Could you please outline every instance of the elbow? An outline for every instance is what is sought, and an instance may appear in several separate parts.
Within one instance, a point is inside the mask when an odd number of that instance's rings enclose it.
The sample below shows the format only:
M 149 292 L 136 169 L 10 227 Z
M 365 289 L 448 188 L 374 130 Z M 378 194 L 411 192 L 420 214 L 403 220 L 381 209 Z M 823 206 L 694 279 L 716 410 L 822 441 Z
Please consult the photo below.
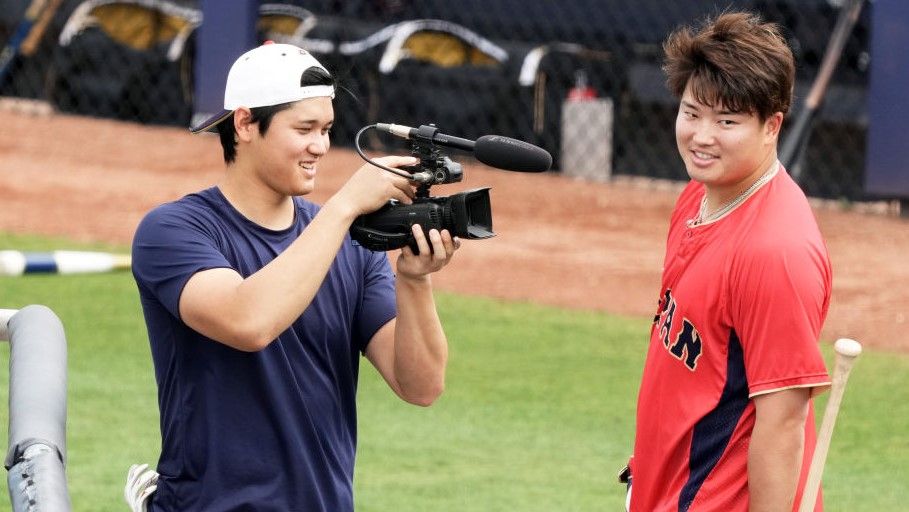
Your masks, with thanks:
M 266 348 L 274 341 L 275 337 L 270 335 L 267 330 L 254 324 L 245 323 L 243 324 L 238 324 L 229 335 L 225 343 L 235 349 L 250 353 L 262 351 Z
M 253 337 L 236 336 L 229 340 L 228 340 L 226 344 L 237 350 L 250 353 L 258 352 L 264 350 L 270 344 L 271 340 L 267 341 L 261 338 Z
M 251 353 L 258 352 L 262 351 L 270 345 L 273 340 L 259 337 L 255 338 L 251 338 L 247 339 L 242 342 L 241 346 L 237 347 L 239 350 Z
M 439 380 L 438 382 L 428 385 L 417 391 L 407 392 L 402 391 L 400 395 L 403 400 L 413 405 L 421 407 L 428 407 L 434 404 L 439 397 L 444 393 L 444 382 Z
M 276 326 L 272 325 L 250 313 L 237 314 L 225 313 L 216 315 L 207 313 L 203 314 L 195 313 L 191 312 L 182 312 L 182 319 L 185 324 L 196 332 L 210 339 L 240 351 L 249 352 L 258 352 L 268 347 L 277 336 L 279 332 Z

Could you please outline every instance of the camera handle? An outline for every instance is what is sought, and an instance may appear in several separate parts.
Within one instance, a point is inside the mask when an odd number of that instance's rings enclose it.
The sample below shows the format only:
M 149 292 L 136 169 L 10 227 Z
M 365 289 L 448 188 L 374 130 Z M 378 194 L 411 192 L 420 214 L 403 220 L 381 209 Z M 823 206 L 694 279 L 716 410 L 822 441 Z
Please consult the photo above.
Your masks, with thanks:
M 363 151 L 360 145 L 360 138 L 365 131 L 369 129 L 375 129 L 377 125 L 373 124 L 364 127 L 359 130 L 355 136 L 354 141 L 355 145 L 355 149 L 361 158 L 372 165 L 396 175 L 407 178 L 409 180 L 419 183 L 428 187 L 433 182 L 434 178 L 432 174 L 428 172 L 421 172 L 407 173 L 381 164 L 368 157 Z M 413 146 L 417 146 L 416 141 Z

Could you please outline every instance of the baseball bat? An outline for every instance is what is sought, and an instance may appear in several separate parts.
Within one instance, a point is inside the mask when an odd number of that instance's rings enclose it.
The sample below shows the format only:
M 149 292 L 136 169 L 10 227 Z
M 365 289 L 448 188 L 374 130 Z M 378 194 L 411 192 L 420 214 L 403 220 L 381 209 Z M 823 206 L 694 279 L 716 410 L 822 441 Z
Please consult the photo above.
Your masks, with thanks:
M 28 35 L 37 19 L 46 5 L 47 0 L 33 0 L 27 8 L 23 18 L 19 23 L 3 49 L 0 53 L 0 84 L 9 70 L 13 61 L 18 53 L 21 45 Z
M 842 338 L 837 340 L 834 346 L 835 352 L 835 365 L 830 395 L 819 431 L 816 446 L 810 464 L 809 469 L 798 512 L 809 512 L 814 511 L 822 475 L 835 423 L 850 372 L 855 361 L 862 351 L 862 347 L 856 340 Z
M 842 6 L 822 60 L 820 68 L 800 111 L 795 115 L 779 154 L 779 158 L 784 167 L 789 171 L 794 180 L 798 181 L 802 172 L 802 162 L 818 112 L 821 106 L 829 84 L 853 28 L 858 19 L 864 0 L 847 0 Z
M 126 254 L 116 254 L 100 252 L 76 251 L 28 252 L 9 250 L 0 251 L 0 276 L 19 276 L 24 274 L 41 273 L 73 274 L 82 273 L 100 273 L 131 269 L 131 256 Z
M 49 0 L 46 6 L 41 12 L 27 36 L 23 41 L 19 50 L 20 54 L 28 57 L 33 55 L 36 51 L 55 14 L 61 5 L 63 0 Z

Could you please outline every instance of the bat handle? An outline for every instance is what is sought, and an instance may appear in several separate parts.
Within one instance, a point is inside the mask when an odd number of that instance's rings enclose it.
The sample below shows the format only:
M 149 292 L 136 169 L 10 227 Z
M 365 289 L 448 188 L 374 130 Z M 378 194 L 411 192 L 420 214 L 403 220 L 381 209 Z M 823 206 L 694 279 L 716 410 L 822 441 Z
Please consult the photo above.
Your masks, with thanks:
M 814 511 L 821 479 L 830 443 L 834 426 L 842 400 L 848 378 L 855 360 L 861 352 L 861 345 L 852 339 L 840 338 L 835 344 L 835 364 L 830 396 L 825 409 L 825 413 L 820 427 L 814 452 L 811 461 L 798 512 L 809 512 Z

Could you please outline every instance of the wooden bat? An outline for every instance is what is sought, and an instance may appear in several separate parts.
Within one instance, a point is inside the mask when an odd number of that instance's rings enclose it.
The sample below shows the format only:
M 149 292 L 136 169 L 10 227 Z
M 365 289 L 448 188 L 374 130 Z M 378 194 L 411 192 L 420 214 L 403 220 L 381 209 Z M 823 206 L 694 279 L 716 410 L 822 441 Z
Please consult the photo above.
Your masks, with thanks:
M 856 358 L 861 354 L 862 347 L 856 340 L 841 338 L 836 341 L 834 348 L 836 353 L 835 358 L 835 364 L 831 392 L 820 428 L 798 512 L 809 512 L 814 511 L 821 479 L 831 439 L 834 426 L 849 375 Z
M 12 34 L 6 45 L 0 53 L 0 84 L 2 82 L 10 68 L 12 63 L 19 52 L 21 45 L 29 34 L 35 22 L 45 7 L 48 0 L 32 0 L 23 17 Z
M 23 252 L 3 249 L 0 253 L 0 276 L 17 276 L 25 274 L 40 273 L 74 274 L 79 273 L 102 273 L 123 270 L 131 269 L 131 256 L 127 254 L 116 254 L 100 252 L 76 251 L 30 252 Z
M 842 54 L 846 43 L 859 16 L 865 0 L 847 0 L 842 6 L 833 31 L 827 46 L 820 68 L 802 108 L 794 117 L 788 129 L 786 138 L 780 150 L 779 157 L 780 161 L 794 179 L 798 182 L 802 171 L 802 162 L 817 114 L 821 106 L 830 81 Z
M 32 56 L 36 51 L 42 39 L 57 11 L 62 4 L 64 0 L 49 0 L 47 4 L 38 17 L 28 35 L 21 44 L 20 53 L 25 56 Z

